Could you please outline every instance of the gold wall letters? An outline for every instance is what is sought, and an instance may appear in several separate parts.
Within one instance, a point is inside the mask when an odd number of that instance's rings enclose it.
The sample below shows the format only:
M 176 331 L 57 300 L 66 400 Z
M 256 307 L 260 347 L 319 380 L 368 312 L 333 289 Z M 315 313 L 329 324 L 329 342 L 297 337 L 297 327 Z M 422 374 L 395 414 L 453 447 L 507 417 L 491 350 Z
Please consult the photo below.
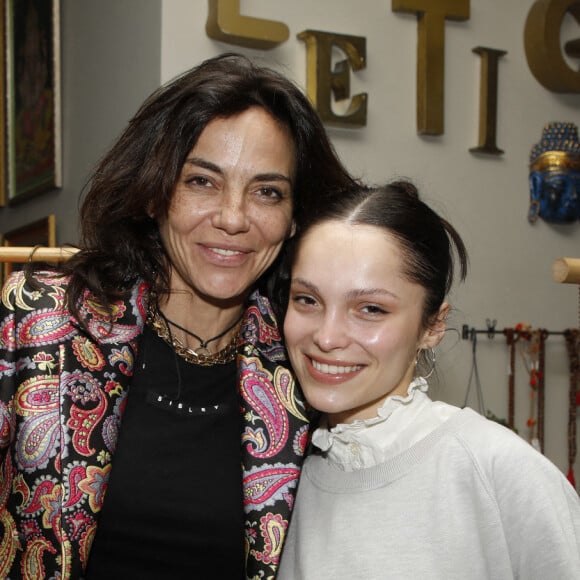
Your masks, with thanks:
M 284 23 L 270 20 L 244 16 L 240 14 L 240 0 L 209 0 L 208 18 L 206 24 L 206 34 L 211 38 L 232 44 L 259 49 L 270 49 L 285 42 L 289 37 L 289 29 Z
M 470 5 L 469 0 L 416 0 L 392 0 L 392 11 L 397 12 L 406 12 L 417 13 L 418 17 L 417 78 L 417 131 L 422 134 L 439 135 L 444 133 L 444 69 L 445 19 L 461 21 L 468 20 L 470 15 Z
M 483 47 L 475 47 L 472 52 L 481 55 L 480 96 L 479 127 L 479 139 L 478 146 L 469 150 L 474 153 L 483 153 L 497 155 L 503 154 L 503 150 L 498 148 L 496 142 L 497 116 L 498 61 L 500 57 L 506 54 L 506 51 L 499 50 Z
M 564 16 L 568 11 L 580 24 L 580 0 L 537 0 L 529 11 L 525 26 L 524 40 L 526 56 L 530 70 L 539 83 L 551 91 L 565 93 L 580 93 L 580 72 L 571 68 L 566 61 L 563 56 L 560 44 L 560 31 Z M 574 48 L 577 41 L 569 43 L 570 47 L 567 51 L 570 56 L 578 56 Z
M 366 92 L 350 96 L 351 72 L 366 68 L 366 38 L 309 29 L 297 34 L 297 38 L 305 42 L 307 62 L 307 93 L 325 123 L 344 127 L 361 127 L 366 125 L 368 97 Z M 391 12 L 416 13 L 418 23 L 416 116 L 418 133 L 430 135 L 444 134 L 445 20 L 464 21 L 470 19 L 470 0 L 391 0 Z M 565 15 L 570 14 L 580 25 L 580 0 L 535 0 L 527 16 L 524 34 L 526 58 L 532 74 L 548 90 L 557 92 L 580 93 L 580 71 L 571 67 L 564 57 L 564 53 L 573 58 L 580 58 L 580 38 L 569 41 L 561 48 L 560 32 Z M 258 49 L 270 49 L 288 41 L 290 29 L 282 22 L 240 15 L 240 0 L 208 0 L 207 36 L 223 42 Z M 504 152 L 497 146 L 498 61 L 507 52 L 490 48 L 477 47 L 472 50 L 481 57 L 479 125 L 478 146 L 470 148 L 470 152 L 500 155 Z M 332 64 L 338 50 L 346 55 L 346 59 Z M 333 102 L 345 101 L 343 106 L 333 106 Z
M 366 126 L 367 110 L 367 93 L 361 93 L 353 96 L 344 115 L 336 115 L 332 109 L 332 95 L 337 100 L 343 100 L 350 97 L 350 70 L 359 70 L 366 67 L 366 39 L 362 37 L 334 34 L 313 30 L 305 30 L 297 35 L 298 39 L 305 41 L 307 53 L 307 93 L 324 123 L 345 126 Z M 333 48 L 337 48 L 347 55 L 347 60 L 341 60 L 331 72 Z

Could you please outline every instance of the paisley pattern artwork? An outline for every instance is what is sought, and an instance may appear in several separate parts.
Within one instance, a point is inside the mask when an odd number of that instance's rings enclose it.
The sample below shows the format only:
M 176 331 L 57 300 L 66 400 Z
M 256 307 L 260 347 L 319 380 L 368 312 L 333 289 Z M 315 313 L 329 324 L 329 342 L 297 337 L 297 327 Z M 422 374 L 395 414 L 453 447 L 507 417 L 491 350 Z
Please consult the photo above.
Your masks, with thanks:
M 3 288 L 0 315 L 0 578 L 57 578 L 61 580 L 81 578 L 89 556 L 109 478 L 118 435 L 145 318 L 148 293 L 145 284 L 135 286 L 128 301 L 116 303 L 111 321 L 101 307 L 87 294 L 79 308 L 91 332 L 84 332 L 64 307 L 65 278 L 41 273 L 37 275 L 38 288 L 29 285 L 20 271 L 9 278 Z M 244 343 L 238 359 L 240 397 L 244 424 L 241 441 L 243 455 L 244 507 L 246 515 L 246 578 L 253 580 L 275 579 L 308 435 L 308 423 L 300 393 L 286 365 L 286 354 L 274 316 L 267 300 L 256 293 L 250 299 L 242 327 Z

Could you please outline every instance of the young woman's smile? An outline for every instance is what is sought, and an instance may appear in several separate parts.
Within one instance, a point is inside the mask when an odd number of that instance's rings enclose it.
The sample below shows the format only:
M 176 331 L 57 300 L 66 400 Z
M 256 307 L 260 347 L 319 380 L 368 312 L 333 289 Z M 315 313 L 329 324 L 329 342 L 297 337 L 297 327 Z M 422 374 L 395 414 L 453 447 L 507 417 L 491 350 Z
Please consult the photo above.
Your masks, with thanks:
M 355 364 L 349 364 L 342 361 L 326 360 L 319 357 L 313 358 L 306 356 L 306 363 L 311 365 L 310 374 L 320 382 L 327 382 L 330 384 L 336 384 L 353 378 L 364 366 Z

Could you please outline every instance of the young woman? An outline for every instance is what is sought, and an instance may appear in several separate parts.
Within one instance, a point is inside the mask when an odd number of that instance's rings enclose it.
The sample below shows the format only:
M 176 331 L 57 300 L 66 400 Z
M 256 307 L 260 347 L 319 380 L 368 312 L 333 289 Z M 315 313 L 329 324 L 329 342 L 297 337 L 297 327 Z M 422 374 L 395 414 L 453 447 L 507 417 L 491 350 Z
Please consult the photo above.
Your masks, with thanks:
M 514 433 L 468 409 L 461 409 L 429 399 L 427 379 L 435 362 L 434 350 L 443 336 L 449 306 L 444 300 L 453 280 L 454 249 L 464 278 L 467 265 L 466 249 L 454 228 L 422 202 L 412 184 L 400 182 L 374 189 L 355 188 L 328 205 L 305 229 L 293 248 L 290 293 L 284 328 L 290 359 L 309 403 L 323 415 L 312 439 L 313 451 L 306 460 L 279 573 L 281 580 L 317 579 L 438 579 L 443 580 L 576 579 L 580 577 L 580 503 L 577 494 L 557 468 Z

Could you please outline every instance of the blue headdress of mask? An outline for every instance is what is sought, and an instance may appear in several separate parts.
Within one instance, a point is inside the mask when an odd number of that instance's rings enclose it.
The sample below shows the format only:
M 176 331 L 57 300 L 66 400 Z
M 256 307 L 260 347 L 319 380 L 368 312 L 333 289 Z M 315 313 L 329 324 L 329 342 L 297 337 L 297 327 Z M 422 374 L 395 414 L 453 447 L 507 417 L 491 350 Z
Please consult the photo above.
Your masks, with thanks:
M 529 222 L 534 223 L 539 217 L 550 223 L 571 223 L 580 218 L 580 146 L 577 127 L 574 123 L 564 122 L 551 122 L 544 127 L 541 141 L 533 146 L 530 153 L 530 172 L 529 176 L 530 192 L 530 206 L 528 216 Z

